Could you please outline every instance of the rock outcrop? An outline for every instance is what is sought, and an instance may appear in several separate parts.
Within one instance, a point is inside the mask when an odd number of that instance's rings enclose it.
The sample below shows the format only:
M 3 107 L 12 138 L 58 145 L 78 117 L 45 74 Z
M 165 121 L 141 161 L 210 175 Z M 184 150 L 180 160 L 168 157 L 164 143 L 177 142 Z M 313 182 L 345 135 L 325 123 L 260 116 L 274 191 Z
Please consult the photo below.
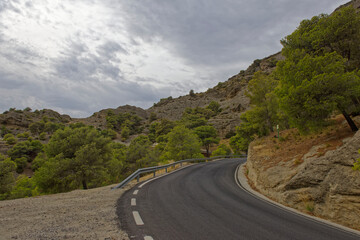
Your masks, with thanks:
M 260 147 L 253 143 L 249 146 L 249 152 L 247 164 L 248 173 L 248 177 L 251 183 L 258 191 L 272 199 L 286 205 L 297 209 L 359 230 L 360 226 L 360 172 L 352 169 L 353 164 L 360 156 L 358 152 L 360 148 L 360 131 L 350 139 L 349 139 L 340 147 L 334 150 L 326 152 L 325 155 L 319 157 L 316 151 L 324 146 L 321 145 L 315 146 L 296 164 L 292 161 L 280 162 L 274 166 L 270 167 L 263 163 L 269 160 L 266 155 L 259 156 Z

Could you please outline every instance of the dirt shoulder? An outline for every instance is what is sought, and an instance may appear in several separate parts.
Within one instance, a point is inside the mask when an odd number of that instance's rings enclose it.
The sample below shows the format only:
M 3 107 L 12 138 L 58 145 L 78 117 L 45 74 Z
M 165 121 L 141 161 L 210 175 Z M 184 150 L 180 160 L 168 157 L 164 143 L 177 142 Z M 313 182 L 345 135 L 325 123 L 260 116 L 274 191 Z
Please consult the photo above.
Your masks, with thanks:
M 35 239 L 80 239 L 99 239 L 118 240 L 129 239 L 126 233 L 120 230 L 119 222 L 116 213 L 116 203 L 118 199 L 127 189 L 131 188 L 135 184 L 130 184 L 124 189 L 111 190 L 109 186 L 87 190 L 76 190 L 71 192 L 44 196 L 21 199 L 2 201 L 0 203 L 0 239 L 24 239 L 28 240 Z

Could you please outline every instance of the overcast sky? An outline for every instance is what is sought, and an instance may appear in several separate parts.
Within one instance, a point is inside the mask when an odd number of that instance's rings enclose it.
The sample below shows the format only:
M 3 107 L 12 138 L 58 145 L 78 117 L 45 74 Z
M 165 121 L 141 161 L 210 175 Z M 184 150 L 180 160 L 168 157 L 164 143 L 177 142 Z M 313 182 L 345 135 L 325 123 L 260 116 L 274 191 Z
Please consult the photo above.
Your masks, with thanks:
M 280 40 L 295 30 L 301 20 L 322 13 L 331 13 L 334 9 L 349 0 L 174 0 L 0 0 L 0 111 L 3 112 L 11 107 L 39 109 L 48 108 L 76 117 L 86 117 L 101 109 L 128 104 L 147 108 L 164 97 L 186 95 L 192 88 L 196 92 L 204 91 L 245 69 L 256 59 L 263 58 L 281 50 Z

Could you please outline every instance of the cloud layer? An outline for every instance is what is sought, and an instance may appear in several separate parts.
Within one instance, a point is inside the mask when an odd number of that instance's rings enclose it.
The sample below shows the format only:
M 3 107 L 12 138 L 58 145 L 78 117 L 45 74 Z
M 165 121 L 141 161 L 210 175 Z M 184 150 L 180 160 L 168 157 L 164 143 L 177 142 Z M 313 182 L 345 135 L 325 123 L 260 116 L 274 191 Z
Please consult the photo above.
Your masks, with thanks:
M 100 109 L 127 104 L 148 108 L 162 97 L 184 95 L 191 89 L 202 92 L 244 69 L 256 58 L 262 58 L 281 50 L 279 40 L 292 32 L 302 19 L 323 13 L 330 13 L 338 6 L 347 2 L 342 0 L 331 1 L 325 0 L 301 0 L 297 1 L 285 0 L 266 1 L 262 0 L 162 0 L 124 1 L 112 0 L 39 0 L 35 1 L 19 0 L 5 0 L 0 2 L 0 92 L 2 99 L 0 103 L 0 112 L 12 107 L 23 109 L 28 106 L 34 109 L 50 108 L 75 117 L 85 117 Z

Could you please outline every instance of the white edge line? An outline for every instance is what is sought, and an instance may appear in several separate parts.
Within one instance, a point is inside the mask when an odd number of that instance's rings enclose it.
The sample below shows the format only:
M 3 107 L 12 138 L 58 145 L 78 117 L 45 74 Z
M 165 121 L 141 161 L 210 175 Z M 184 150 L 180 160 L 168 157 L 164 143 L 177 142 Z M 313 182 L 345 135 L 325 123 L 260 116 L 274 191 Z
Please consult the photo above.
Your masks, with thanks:
M 150 236 L 146 236 L 145 235 L 144 240 L 152 240 L 154 239 Z
M 138 211 L 134 211 L 132 212 L 136 225 L 144 225 L 144 222 L 142 220 Z
M 136 198 L 132 198 L 131 201 L 131 206 L 136 206 Z
M 297 210 L 286 206 L 274 201 L 270 199 L 258 192 L 252 189 L 248 183 L 247 179 L 243 173 L 242 168 L 244 167 L 245 163 L 241 163 L 243 164 L 239 164 L 236 170 L 234 175 L 236 184 L 242 189 L 260 200 L 267 202 L 272 205 L 283 209 L 294 214 L 300 215 L 309 219 L 310 220 L 314 221 L 345 232 L 353 234 L 357 236 L 360 236 L 360 231 L 355 230 L 339 224 L 333 222 L 309 215 L 308 215 Z M 238 174 L 240 170 L 240 177 Z

